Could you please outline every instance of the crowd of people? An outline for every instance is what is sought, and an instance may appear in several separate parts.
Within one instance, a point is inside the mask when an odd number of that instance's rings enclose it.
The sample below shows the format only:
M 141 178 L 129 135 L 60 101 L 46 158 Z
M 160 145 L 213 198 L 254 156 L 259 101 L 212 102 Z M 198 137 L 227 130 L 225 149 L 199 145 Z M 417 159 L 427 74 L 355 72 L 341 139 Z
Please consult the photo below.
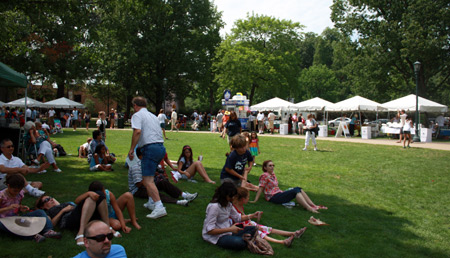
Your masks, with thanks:
M 177 161 L 172 161 L 168 158 L 164 144 L 166 137 L 164 133 L 165 123 L 179 121 L 172 116 L 169 120 L 161 111 L 159 118 L 147 110 L 147 101 L 141 97 L 135 97 L 132 102 L 134 111 L 131 122 L 133 132 L 129 151 L 127 156 L 128 174 L 128 192 L 116 195 L 99 181 L 93 181 L 85 191 L 70 202 L 60 202 L 43 190 L 43 182 L 27 182 L 24 176 L 30 173 L 41 173 L 52 167 L 55 172 L 62 172 L 55 159 L 54 150 L 55 144 L 39 122 L 26 122 L 25 129 L 29 153 L 35 152 L 35 158 L 31 159 L 34 167 L 28 167 L 18 158 L 12 155 L 14 148 L 11 140 L 6 139 L 1 142 L 0 177 L 5 187 L 0 193 L 0 217 L 17 217 L 37 227 L 32 235 L 25 236 L 9 229 L 7 221 L 0 220 L 0 230 L 25 239 L 33 239 L 37 242 L 41 242 L 48 238 L 61 238 L 61 233 L 54 228 L 71 230 L 76 233 L 76 245 L 85 246 L 86 250 L 76 257 L 101 257 L 105 254 L 117 253 L 125 257 L 126 253 L 122 246 L 110 244 L 113 237 L 120 236 L 120 232 L 129 233 L 132 229 L 126 225 L 130 223 L 134 228 L 140 229 L 136 214 L 134 197 L 147 199 L 143 207 L 151 211 L 146 217 L 154 220 L 167 215 L 165 204 L 169 203 L 186 206 L 197 198 L 198 193 L 190 193 L 180 189 L 170 181 L 187 180 L 196 184 L 194 177 L 198 174 L 206 183 L 217 184 L 209 176 L 202 162 L 202 154 L 195 161 L 193 150 L 189 145 L 184 145 Z M 262 214 L 260 211 L 248 215 L 244 214 L 244 205 L 248 203 L 250 190 L 256 192 L 255 202 L 263 192 L 267 200 L 274 203 L 285 204 L 294 199 L 308 211 L 315 212 L 324 206 L 315 205 L 304 191 L 298 187 L 285 192 L 279 189 L 272 161 L 264 161 L 262 165 L 263 172 L 257 185 L 248 182 L 248 176 L 256 164 L 256 158 L 260 153 L 260 146 L 257 132 L 242 133 L 242 127 L 234 110 L 226 114 L 222 109 L 217 116 L 210 119 L 217 123 L 217 131 L 221 133 L 221 137 L 227 138 L 230 148 L 220 175 L 220 185 L 216 189 L 211 202 L 206 209 L 206 214 L 202 234 L 204 240 L 224 248 L 243 249 L 248 246 L 242 235 L 254 236 L 258 234 L 261 239 L 290 246 L 294 240 L 304 234 L 306 227 L 293 231 L 285 231 L 258 224 Z M 79 158 L 87 159 L 89 171 L 112 171 L 115 158 L 106 145 L 106 135 L 105 112 L 98 117 L 97 128 L 89 139 L 79 147 Z M 27 213 L 30 208 L 20 204 L 26 192 L 37 198 L 33 212 Z M 268 234 L 276 234 L 286 237 L 283 241 L 272 238 Z M 166 176 L 166 165 L 172 170 L 172 177 Z M 129 218 L 125 218 L 123 212 L 126 208 Z M 21 217 L 36 217 L 36 220 Z M 20 211 L 26 214 L 18 216 Z

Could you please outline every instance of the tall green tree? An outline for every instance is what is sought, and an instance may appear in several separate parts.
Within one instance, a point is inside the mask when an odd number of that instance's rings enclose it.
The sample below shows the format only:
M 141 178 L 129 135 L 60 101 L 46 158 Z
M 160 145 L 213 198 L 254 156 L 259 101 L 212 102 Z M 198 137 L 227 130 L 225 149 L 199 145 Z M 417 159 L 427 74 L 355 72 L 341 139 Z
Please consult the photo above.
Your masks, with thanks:
M 298 23 L 294 23 L 287 20 L 280 20 L 269 16 L 259 15 L 247 16 L 247 20 L 240 20 L 236 21 L 231 33 L 222 43 L 219 48 L 217 58 L 214 64 L 214 70 L 217 82 L 221 85 L 222 89 L 228 88 L 235 92 L 240 92 L 247 93 L 252 104 L 254 100 L 260 101 L 275 96 L 282 98 L 293 97 L 298 87 L 298 83 L 297 78 L 300 71 L 300 59 L 297 53 L 299 45 L 303 36 L 301 32 L 303 26 Z
M 94 6 L 90 0 L 62 0 L 60 1 L 1 1 L 0 6 L 2 13 L 3 30 L 1 30 L 1 52 L 6 56 L 2 57 L 14 64 L 15 68 L 28 75 L 31 79 L 36 78 L 44 80 L 48 84 L 55 83 L 58 85 L 57 98 L 65 95 L 65 88 L 88 77 L 90 72 L 89 56 L 85 50 L 91 45 L 89 32 L 96 20 L 91 18 Z
M 211 65 L 208 61 L 214 54 L 215 47 L 220 40 L 219 31 L 221 26 L 220 15 L 208 0 L 195 1 L 157 0 L 132 0 L 128 1 L 120 0 L 113 0 L 101 3 L 98 12 L 102 22 L 98 37 L 101 47 L 99 53 L 101 65 L 101 74 L 106 80 L 122 86 L 127 100 L 127 112 L 132 97 L 136 93 L 145 96 L 156 109 L 161 108 L 165 99 L 170 99 L 175 97 L 183 103 L 184 98 L 190 94 L 194 83 L 207 83 Z
M 388 91 L 401 95 L 414 92 L 415 85 L 414 66 L 414 61 L 420 61 L 422 65 L 419 74 L 419 91 L 421 96 L 434 95 L 438 89 L 449 89 L 450 67 L 450 25 L 450 6 L 447 0 L 438 0 L 434 1 L 418 0 L 413 1 L 403 0 L 398 1 L 364 0 L 334 0 L 332 7 L 332 19 L 335 23 L 335 26 L 347 35 L 356 35 L 361 48 L 367 49 L 366 54 L 370 54 L 370 58 L 380 66 L 390 67 L 386 71 L 370 77 L 379 81 L 387 81 L 387 77 L 395 77 L 392 82 L 396 81 L 399 77 L 403 79 L 403 84 L 408 85 L 407 89 L 392 84 Z
M 302 70 L 301 74 L 299 78 L 299 83 L 301 88 L 302 98 L 304 100 L 310 99 L 315 97 L 319 97 L 332 102 L 336 102 L 340 101 L 345 90 L 342 89 L 341 84 L 337 78 L 333 70 L 332 70 L 323 64 L 318 65 L 314 65 L 306 69 Z

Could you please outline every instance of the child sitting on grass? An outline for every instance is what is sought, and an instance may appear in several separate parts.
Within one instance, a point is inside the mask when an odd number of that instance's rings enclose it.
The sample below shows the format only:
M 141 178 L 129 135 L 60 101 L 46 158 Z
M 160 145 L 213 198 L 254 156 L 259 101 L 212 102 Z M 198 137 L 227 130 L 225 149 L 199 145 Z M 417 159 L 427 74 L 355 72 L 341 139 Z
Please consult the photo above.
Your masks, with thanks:
M 254 185 L 247 182 L 247 178 L 248 174 L 251 170 L 253 165 L 253 158 L 251 154 L 247 148 L 247 142 L 245 136 L 239 134 L 231 138 L 230 143 L 234 150 L 227 156 L 226 162 L 221 172 L 220 178 L 222 183 L 227 182 L 231 182 L 237 187 L 241 186 L 253 191 L 257 191 L 258 187 Z M 245 168 L 246 164 L 248 164 L 248 168 Z
M 117 159 L 114 157 L 106 154 L 106 146 L 102 144 L 96 146 L 96 148 L 92 158 L 90 162 L 90 171 L 113 171 L 112 166 L 112 165 L 108 163 L 112 163 Z

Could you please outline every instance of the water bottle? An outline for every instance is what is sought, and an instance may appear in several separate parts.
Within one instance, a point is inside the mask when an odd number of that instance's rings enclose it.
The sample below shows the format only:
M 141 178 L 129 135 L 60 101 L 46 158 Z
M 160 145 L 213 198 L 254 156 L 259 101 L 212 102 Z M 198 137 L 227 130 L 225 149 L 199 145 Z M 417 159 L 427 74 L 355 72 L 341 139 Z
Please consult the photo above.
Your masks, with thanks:
M 199 154 L 198 161 L 202 161 L 203 160 L 203 156 L 201 154 L 200 156 Z

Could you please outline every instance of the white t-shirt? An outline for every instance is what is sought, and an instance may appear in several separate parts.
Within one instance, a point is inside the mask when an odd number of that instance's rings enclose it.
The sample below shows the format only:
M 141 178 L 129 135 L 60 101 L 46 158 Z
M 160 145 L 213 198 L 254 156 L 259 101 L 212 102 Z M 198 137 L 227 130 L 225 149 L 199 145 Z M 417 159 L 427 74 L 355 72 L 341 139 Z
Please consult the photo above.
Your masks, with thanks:
M 54 116 L 56 112 L 52 109 L 48 111 L 48 115 L 49 117 L 53 117 Z
M 445 118 L 441 115 L 436 118 L 436 123 L 439 125 L 437 126 L 443 127 L 445 122 Z
M 172 111 L 171 116 L 171 120 L 175 121 L 176 119 L 177 121 L 177 115 L 176 111 Z
M 99 130 L 101 126 L 103 123 L 104 127 L 103 125 L 103 130 L 100 130 L 100 131 L 104 132 L 106 128 L 107 124 L 107 121 L 105 120 L 98 119 L 96 122 L 97 127 L 99 127 Z
M 153 143 L 163 143 L 164 141 L 160 124 L 156 116 L 150 112 L 144 107 L 132 116 L 131 120 L 132 128 L 141 130 L 141 134 L 138 143 L 138 147 L 142 147 L 145 145 Z
M 411 131 L 411 122 L 410 124 L 411 120 L 406 120 L 406 121 L 403 127 L 403 131 Z
M 45 123 L 43 123 L 42 126 L 43 130 L 44 129 L 50 130 L 50 126 Z
M 165 114 L 161 113 L 160 113 L 157 118 L 158 118 L 158 120 L 160 124 L 165 123 L 165 121 L 167 118 L 167 116 Z
M 20 158 L 12 156 L 12 158 L 11 159 L 7 159 L 2 153 L 0 156 L 0 165 L 2 165 L 7 168 L 21 168 L 25 165 Z M 4 181 L 3 180 L 6 176 L 6 174 L 2 173 L 0 173 L 0 181 Z
M 269 113 L 268 117 L 269 121 L 273 122 L 275 119 L 275 114 L 271 112 L 272 113 Z
M 264 114 L 263 113 L 259 113 L 257 116 L 257 120 L 259 121 L 263 121 L 264 119 Z
M 404 124 L 405 126 L 405 122 L 406 120 L 407 114 L 405 113 L 406 114 L 401 114 L 400 117 L 402 127 Z
M 250 114 L 248 117 L 248 119 L 251 123 L 252 122 L 255 120 L 255 116 L 254 116 Z
M 316 123 L 314 119 L 310 120 L 308 120 L 310 119 L 306 120 L 306 127 L 309 128 L 315 125 Z

